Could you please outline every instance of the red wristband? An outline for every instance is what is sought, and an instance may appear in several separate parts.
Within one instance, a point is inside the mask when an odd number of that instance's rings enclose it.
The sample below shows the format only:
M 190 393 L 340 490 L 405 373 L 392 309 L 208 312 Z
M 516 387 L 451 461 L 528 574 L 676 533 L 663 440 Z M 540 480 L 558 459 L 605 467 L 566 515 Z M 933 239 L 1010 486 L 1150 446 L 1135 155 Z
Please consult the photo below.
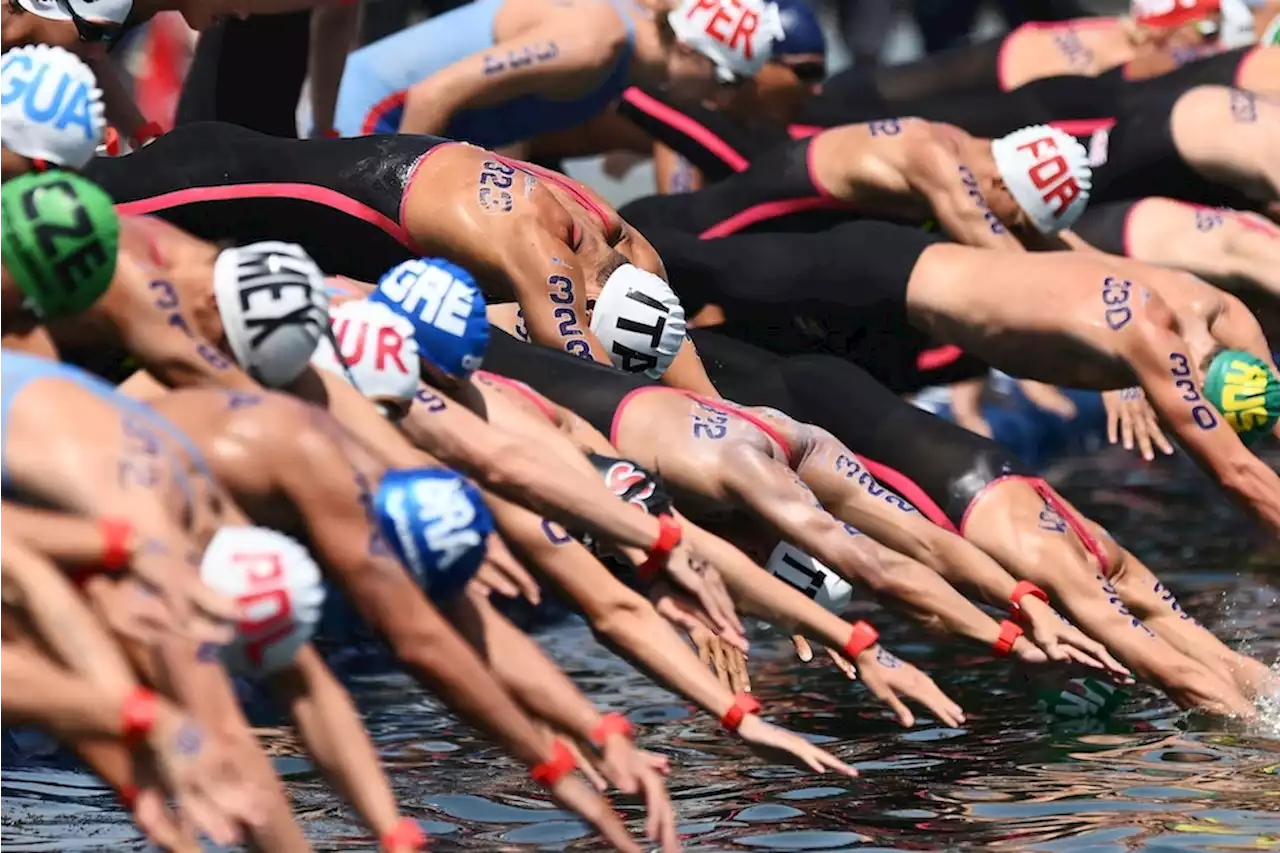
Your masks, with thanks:
M 121 707 L 121 737 L 126 743 L 133 745 L 144 739 L 151 731 L 156 721 L 158 702 L 154 693 L 149 689 L 139 686 L 126 697 Z
M 658 538 L 648 551 L 648 558 L 638 569 L 639 579 L 646 584 L 652 581 L 661 571 L 664 567 L 667 559 L 674 548 L 679 545 L 683 537 L 683 532 L 679 523 L 671 516 L 667 514 L 658 515 L 660 527 Z
M 877 630 L 865 621 L 861 620 L 853 625 L 851 636 L 843 648 L 845 656 L 851 661 L 864 651 L 876 643 L 879 637 Z
M 1021 623 L 1024 617 L 1020 603 L 1023 597 L 1030 595 L 1049 605 L 1049 597 L 1042 589 L 1032 582 L 1023 580 L 1017 583 L 1009 598 L 1011 607 L 1010 612 L 1013 619 Z
M 104 131 L 103 143 L 108 156 L 119 156 L 121 149 L 120 138 L 119 133 L 115 127 L 108 125 Z
M 139 147 L 152 140 L 164 134 L 164 129 L 157 121 L 149 121 L 136 131 L 133 138 Z
M 130 783 L 126 783 L 119 788 L 118 793 L 118 797 L 127 810 L 132 811 L 134 810 L 139 793 L 138 787 L 134 784 Z
M 733 705 L 725 712 L 720 721 L 721 725 L 730 732 L 737 732 L 745 717 L 749 714 L 753 714 L 759 711 L 761 707 L 759 701 L 749 694 L 742 692 L 735 694 Z
M 402 817 L 393 827 L 382 834 L 379 841 L 380 849 L 386 853 L 390 851 L 401 851 L 405 850 L 422 851 L 426 849 L 427 836 L 416 821 L 407 817 Z
M 573 755 L 561 740 L 557 739 L 552 744 L 550 757 L 545 761 L 531 768 L 531 778 L 542 787 L 550 788 L 556 784 L 564 777 L 576 769 L 576 761 Z
M 634 735 L 634 730 L 630 722 L 624 715 L 615 712 L 604 715 L 601 720 L 592 730 L 589 736 L 590 742 L 598 748 L 602 748 L 610 736 L 620 734 L 630 739 Z
M 103 571 L 112 572 L 120 572 L 127 568 L 132 554 L 130 547 L 134 532 L 134 525 L 124 517 L 104 516 L 99 519 L 99 529 L 102 536 L 102 553 L 99 561 Z
M 1000 623 L 1000 634 L 993 646 L 993 651 L 999 658 L 1008 656 L 1017 640 L 1024 635 L 1023 629 L 1013 621 L 1005 620 Z

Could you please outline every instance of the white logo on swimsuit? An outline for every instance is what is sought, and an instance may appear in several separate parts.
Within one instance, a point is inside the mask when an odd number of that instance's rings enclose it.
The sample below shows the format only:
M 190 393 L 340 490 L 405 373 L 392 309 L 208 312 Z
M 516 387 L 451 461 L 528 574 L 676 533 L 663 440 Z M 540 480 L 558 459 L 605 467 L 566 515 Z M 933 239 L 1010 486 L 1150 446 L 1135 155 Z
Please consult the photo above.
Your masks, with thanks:
M 1094 168 L 1104 165 L 1108 162 L 1109 148 L 1109 129 L 1099 129 L 1092 134 L 1089 147 L 1089 165 Z
M 634 464 L 626 461 L 621 461 L 613 464 L 605 474 L 605 480 L 608 487 L 620 498 L 624 498 L 629 489 L 645 481 L 646 473 L 638 470 Z M 638 506 L 642 509 L 646 509 L 645 501 L 652 497 L 656 490 L 656 484 L 650 480 L 642 490 L 629 498 L 629 502 Z
M 418 261 L 403 263 L 396 277 L 384 279 L 380 284 L 380 290 L 391 300 L 399 303 L 407 315 L 416 314 L 421 321 L 457 337 L 462 337 L 466 332 L 477 289 L 457 279 L 444 269 Z

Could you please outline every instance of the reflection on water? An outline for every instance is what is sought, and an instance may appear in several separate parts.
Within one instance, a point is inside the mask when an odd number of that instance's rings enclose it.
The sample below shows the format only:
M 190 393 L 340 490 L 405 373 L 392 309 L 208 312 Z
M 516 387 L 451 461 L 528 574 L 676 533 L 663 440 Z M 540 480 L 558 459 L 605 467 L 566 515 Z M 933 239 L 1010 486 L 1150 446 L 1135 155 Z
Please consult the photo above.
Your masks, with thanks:
M 757 633 L 752 660 L 755 688 L 772 719 L 805 732 L 860 768 L 861 779 L 835 783 L 762 763 L 716 733 L 714 723 L 646 682 L 593 642 L 580 623 L 561 625 L 542 637 L 553 656 L 600 706 L 624 710 L 641 728 L 641 745 L 673 758 L 672 792 L 690 850 L 933 850 L 956 847 L 1089 853 L 1096 851 L 1280 850 L 1280 729 L 1252 731 L 1186 714 L 1144 689 L 1106 726 L 1051 725 L 1009 681 L 1007 670 L 969 652 L 920 641 L 918 632 L 880 616 L 886 643 L 934 674 L 969 712 L 969 728 L 947 729 L 922 716 L 914 730 L 902 731 L 859 685 L 848 683 L 832 669 L 796 661 L 780 637 Z M 1203 482 L 1180 465 L 1137 466 L 1109 457 L 1064 467 L 1062 481 L 1069 497 L 1107 525 L 1166 579 L 1189 611 L 1220 635 L 1238 640 L 1268 663 L 1280 657 L 1280 608 L 1276 608 L 1280 555 L 1216 500 Z M 352 674 L 352 683 L 405 811 L 421 820 L 440 851 L 544 848 L 599 849 L 580 824 L 547 801 L 515 764 L 442 713 L 438 703 L 395 674 Z M 6 766 L 3 778 L 3 843 L 6 851 L 108 851 L 145 849 L 108 792 L 96 780 L 72 770 L 29 763 Z M 305 759 L 288 729 L 272 728 L 265 736 L 318 851 L 375 850 Z M 635 830 L 643 826 L 639 804 L 624 797 L 614 801 Z M 1124 469 L 1101 477 L 1101 465 Z

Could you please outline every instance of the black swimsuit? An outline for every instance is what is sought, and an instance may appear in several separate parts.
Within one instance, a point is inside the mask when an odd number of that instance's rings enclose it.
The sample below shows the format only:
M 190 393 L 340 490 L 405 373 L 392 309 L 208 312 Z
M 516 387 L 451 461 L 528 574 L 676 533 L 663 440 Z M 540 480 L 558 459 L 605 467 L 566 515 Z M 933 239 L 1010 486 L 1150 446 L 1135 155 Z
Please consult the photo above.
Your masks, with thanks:
M 82 171 L 114 197 L 122 213 L 154 214 L 204 239 L 246 242 L 268 239 L 300 243 L 326 272 L 374 282 L 393 265 L 420 255 L 402 224 L 401 205 L 417 168 L 428 152 L 451 141 L 432 136 L 384 135 L 344 139 L 286 140 L 222 123 L 197 123 L 178 128 L 138 151 L 121 158 L 96 158 Z

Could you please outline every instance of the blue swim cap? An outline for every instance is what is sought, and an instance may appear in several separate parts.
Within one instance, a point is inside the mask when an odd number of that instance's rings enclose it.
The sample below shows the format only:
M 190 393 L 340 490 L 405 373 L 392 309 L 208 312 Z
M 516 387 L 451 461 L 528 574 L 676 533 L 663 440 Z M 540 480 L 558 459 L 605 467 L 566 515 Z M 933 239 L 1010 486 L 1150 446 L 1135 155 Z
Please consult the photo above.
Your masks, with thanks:
M 460 475 L 448 468 L 389 469 L 382 478 L 374 497 L 374 509 L 380 529 L 401 561 L 433 600 L 445 601 L 459 593 L 480 567 L 486 551 L 486 541 L 494 526 L 491 514 L 478 489 Z
M 449 377 L 464 380 L 481 366 L 489 335 L 485 301 L 473 278 L 465 269 L 441 259 L 424 258 L 406 261 L 391 269 L 380 279 L 377 289 L 369 298 L 387 305 L 412 323 L 420 356 Z
M 773 57 L 775 61 L 790 56 L 815 54 L 825 56 L 826 52 L 825 39 L 819 22 L 815 14 L 804 0 L 774 0 L 779 10 L 783 33 L 783 38 L 773 44 Z

